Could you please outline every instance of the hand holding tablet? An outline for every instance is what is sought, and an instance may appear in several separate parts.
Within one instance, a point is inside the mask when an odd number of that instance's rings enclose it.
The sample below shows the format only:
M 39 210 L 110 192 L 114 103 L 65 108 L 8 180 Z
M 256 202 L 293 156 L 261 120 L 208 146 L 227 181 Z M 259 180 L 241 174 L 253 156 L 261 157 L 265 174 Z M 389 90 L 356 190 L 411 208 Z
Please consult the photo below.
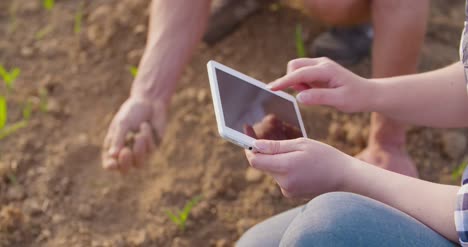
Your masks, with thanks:
M 297 103 L 294 97 L 284 92 L 278 91 L 272 91 L 266 88 L 265 84 L 246 75 L 214 61 L 211 61 L 207 63 L 210 85 L 218 128 L 220 135 L 227 140 L 244 148 L 251 150 L 255 149 L 253 143 L 255 139 L 261 139 L 280 140 L 293 139 L 301 137 L 307 137 Z

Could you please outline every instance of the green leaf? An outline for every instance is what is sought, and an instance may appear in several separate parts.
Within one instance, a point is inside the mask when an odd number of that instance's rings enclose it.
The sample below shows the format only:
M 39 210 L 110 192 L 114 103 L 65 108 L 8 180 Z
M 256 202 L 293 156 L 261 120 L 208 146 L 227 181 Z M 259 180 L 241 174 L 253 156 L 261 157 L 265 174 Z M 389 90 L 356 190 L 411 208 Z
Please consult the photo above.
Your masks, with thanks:
M 0 77 L 2 77 L 2 79 L 5 83 L 5 84 L 8 88 L 8 82 L 10 75 L 3 65 L 0 65 Z
M 22 71 L 18 68 L 14 68 L 10 73 L 10 77 L 12 81 L 15 81 L 20 74 L 21 72 Z
M 195 205 L 201 200 L 201 196 L 197 196 L 193 198 L 185 205 L 185 206 L 181 213 L 180 214 L 181 217 L 180 218 L 184 221 L 186 221 L 190 213 L 190 212 Z
M 39 91 L 39 95 L 40 99 L 39 106 L 40 111 L 45 113 L 46 112 L 48 111 L 48 93 L 46 89 L 42 88 L 40 88 Z
M 27 122 L 23 120 L 24 121 L 21 121 L 9 126 L 2 129 L 0 129 L 0 140 L 4 139 L 5 138 L 19 130 L 23 128 L 27 127 Z
M 43 38 L 54 30 L 54 27 L 52 25 L 48 25 L 46 26 L 35 33 L 35 38 L 36 40 L 40 40 L 43 39 Z
M 134 78 L 137 76 L 138 72 L 138 68 L 135 66 L 130 66 L 129 69 L 129 71 Z
M 75 15 L 74 28 L 74 32 L 75 34 L 79 34 L 81 31 L 82 24 L 83 10 L 83 2 L 81 2 L 79 6 L 79 8 Z
M 11 90 L 12 89 L 14 88 L 14 83 L 19 75 L 20 75 L 21 71 L 19 68 L 14 68 L 9 74 L 8 78 L 6 82 L 7 87 Z
M 167 210 L 165 212 L 171 220 L 172 221 L 177 224 L 179 224 L 179 218 L 172 213 L 171 211 Z
M 297 57 L 306 57 L 305 47 L 304 42 L 302 35 L 302 28 L 301 24 L 297 24 L 296 26 L 295 35 L 295 39 L 296 47 Z
M 25 121 L 29 121 L 32 111 L 32 104 L 30 100 L 27 100 L 24 105 L 22 112 L 24 122 Z
M 7 108 L 7 102 L 5 97 L 1 96 L 0 97 L 0 130 L 3 129 L 4 129 L 5 125 L 6 125 L 8 113 Z
M 464 161 L 453 171 L 451 175 L 454 182 L 458 181 L 462 176 L 465 169 L 468 165 L 468 161 Z
M 17 179 L 15 175 L 10 173 L 10 174 L 7 175 L 7 176 L 10 181 L 10 183 L 15 184 L 19 183 L 17 181 Z
M 50 10 L 53 9 L 54 5 L 55 5 L 55 1 L 53 0 L 43 0 L 43 6 L 46 10 Z

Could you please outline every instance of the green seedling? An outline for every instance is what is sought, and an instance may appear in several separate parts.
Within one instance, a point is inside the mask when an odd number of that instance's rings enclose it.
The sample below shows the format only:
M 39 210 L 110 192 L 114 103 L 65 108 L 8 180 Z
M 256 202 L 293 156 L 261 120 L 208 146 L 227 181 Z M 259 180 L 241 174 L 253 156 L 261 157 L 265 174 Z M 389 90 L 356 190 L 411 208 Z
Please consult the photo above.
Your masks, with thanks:
M 14 87 L 14 83 L 18 77 L 20 75 L 21 71 L 20 69 L 15 67 L 10 71 L 9 71 L 4 67 L 1 64 L 0 66 L 0 76 L 4 82 L 8 90 L 12 90 Z
M 182 210 L 175 214 L 168 210 L 166 210 L 166 213 L 172 222 L 173 222 L 178 226 L 181 231 L 185 231 L 186 222 L 190 213 L 190 212 L 194 206 L 198 204 L 201 199 L 201 196 L 197 196 L 193 198 L 188 202 L 187 202 L 185 206 Z
M 131 66 L 127 69 L 129 69 L 129 71 L 134 78 L 137 76 L 138 72 L 138 68 L 135 66 Z
M 46 26 L 35 33 L 35 38 L 36 40 L 40 40 L 42 39 L 54 30 L 54 27 L 52 25 L 48 25 Z
M 82 26 L 83 10 L 83 2 L 81 2 L 79 6 L 79 8 L 75 15 L 74 26 L 74 32 L 75 34 L 79 34 L 81 31 Z
M 7 137 L 21 129 L 27 127 L 28 123 L 27 121 L 23 120 L 21 121 L 16 123 L 5 127 L 2 129 L 0 129 L 0 140 L 1 140 Z
M 6 125 L 7 121 L 8 112 L 7 109 L 7 105 L 6 98 L 2 96 L 0 96 L 0 130 L 4 129 Z
M 47 10 L 52 10 L 54 8 L 55 4 L 55 0 L 43 0 L 43 7 Z
M 16 184 L 18 183 L 17 180 L 16 176 L 13 174 L 9 173 L 8 175 L 7 173 L 7 177 L 11 184 Z
M 468 161 L 464 161 L 453 171 L 451 175 L 452 177 L 453 182 L 455 182 L 459 180 L 462 176 L 464 171 L 468 164 Z
M 306 55 L 304 42 L 302 34 L 302 28 L 301 24 L 297 24 L 296 26 L 295 33 L 295 39 L 296 47 L 297 57 L 305 57 Z
M 9 33 L 14 33 L 12 32 L 16 31 L 17 25 L 17 16 L 18 6 L 17 2 L 13 2 L 10 6 L 9 11 L 10 18 L 10 22 L 8 30 Z
M 24 104 L 24 106 L 22 112 L 23 120 L 28 122 L 30 119 L 32 112 L 32 104 L 30 100 L 27 100 Z
M 24 118 L 20 121 L 11 125 L 7 126 L 8 112 L 7 102 L 5 97 L 1 96 L 0 97 L 0 140 L 3 139 L 17 131 L 23 128 L 27 127 L 30 117 L 32 113 L 32 105 L 30 101 L 27 101 L 24 106 L 22 111 L 23 117 Z
M 40 111 L 45 113 L 46 112 L 48 111 L 48 93 L 46 89 L 42 88 L 40 88 L 39 91 L 39 99 L 40 99 L 39 103 L 39 107 Z

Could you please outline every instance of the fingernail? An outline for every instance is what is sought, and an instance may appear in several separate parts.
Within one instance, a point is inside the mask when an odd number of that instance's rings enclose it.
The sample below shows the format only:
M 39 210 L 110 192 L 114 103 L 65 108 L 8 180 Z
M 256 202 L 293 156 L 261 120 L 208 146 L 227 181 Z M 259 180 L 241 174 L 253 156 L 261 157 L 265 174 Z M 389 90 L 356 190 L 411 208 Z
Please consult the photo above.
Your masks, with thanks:
M 254 141 L 253 145 L 257 151 L 262 152 L 267 152 L 268 150 L 268 144 L 264 141 Z
M 113 147 L 108 151 L 109 155 L 114 156 L 118 153 L 118 151 L 116 147 Z
M 271 82 L 268 84 L 266 86 L 267 89 L 272 89 L 275 85 L 276 87 L 276 81 L 272 81 L 274 82 Z
M 117 165 L 115 161 L 116 160 L 107 160 L 104 164 L 104 168 L 107 169 L 112 169 L 116 167 Z
M 300 102 L 302 103 L 305 99 L 305 95 L 302 91 L 301 93 L 297 94 L 296 99 Z

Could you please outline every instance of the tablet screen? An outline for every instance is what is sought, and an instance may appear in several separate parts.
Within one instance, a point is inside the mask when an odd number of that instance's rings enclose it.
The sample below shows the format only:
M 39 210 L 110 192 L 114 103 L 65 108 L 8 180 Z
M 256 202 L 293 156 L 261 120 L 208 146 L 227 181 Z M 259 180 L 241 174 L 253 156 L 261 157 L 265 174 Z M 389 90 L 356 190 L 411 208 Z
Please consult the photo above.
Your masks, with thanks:
M 247 82 L 235 76 L 218 69 L 216 69 L 216 75 L 219 87 L 220 97 L 222 109 L 226 126 L 255 138 L 258 139 L 268 139 L 275 140 L 292 139 L 302 137 L 301 129 L 294 105 L 292 102 L 254 85 Z

